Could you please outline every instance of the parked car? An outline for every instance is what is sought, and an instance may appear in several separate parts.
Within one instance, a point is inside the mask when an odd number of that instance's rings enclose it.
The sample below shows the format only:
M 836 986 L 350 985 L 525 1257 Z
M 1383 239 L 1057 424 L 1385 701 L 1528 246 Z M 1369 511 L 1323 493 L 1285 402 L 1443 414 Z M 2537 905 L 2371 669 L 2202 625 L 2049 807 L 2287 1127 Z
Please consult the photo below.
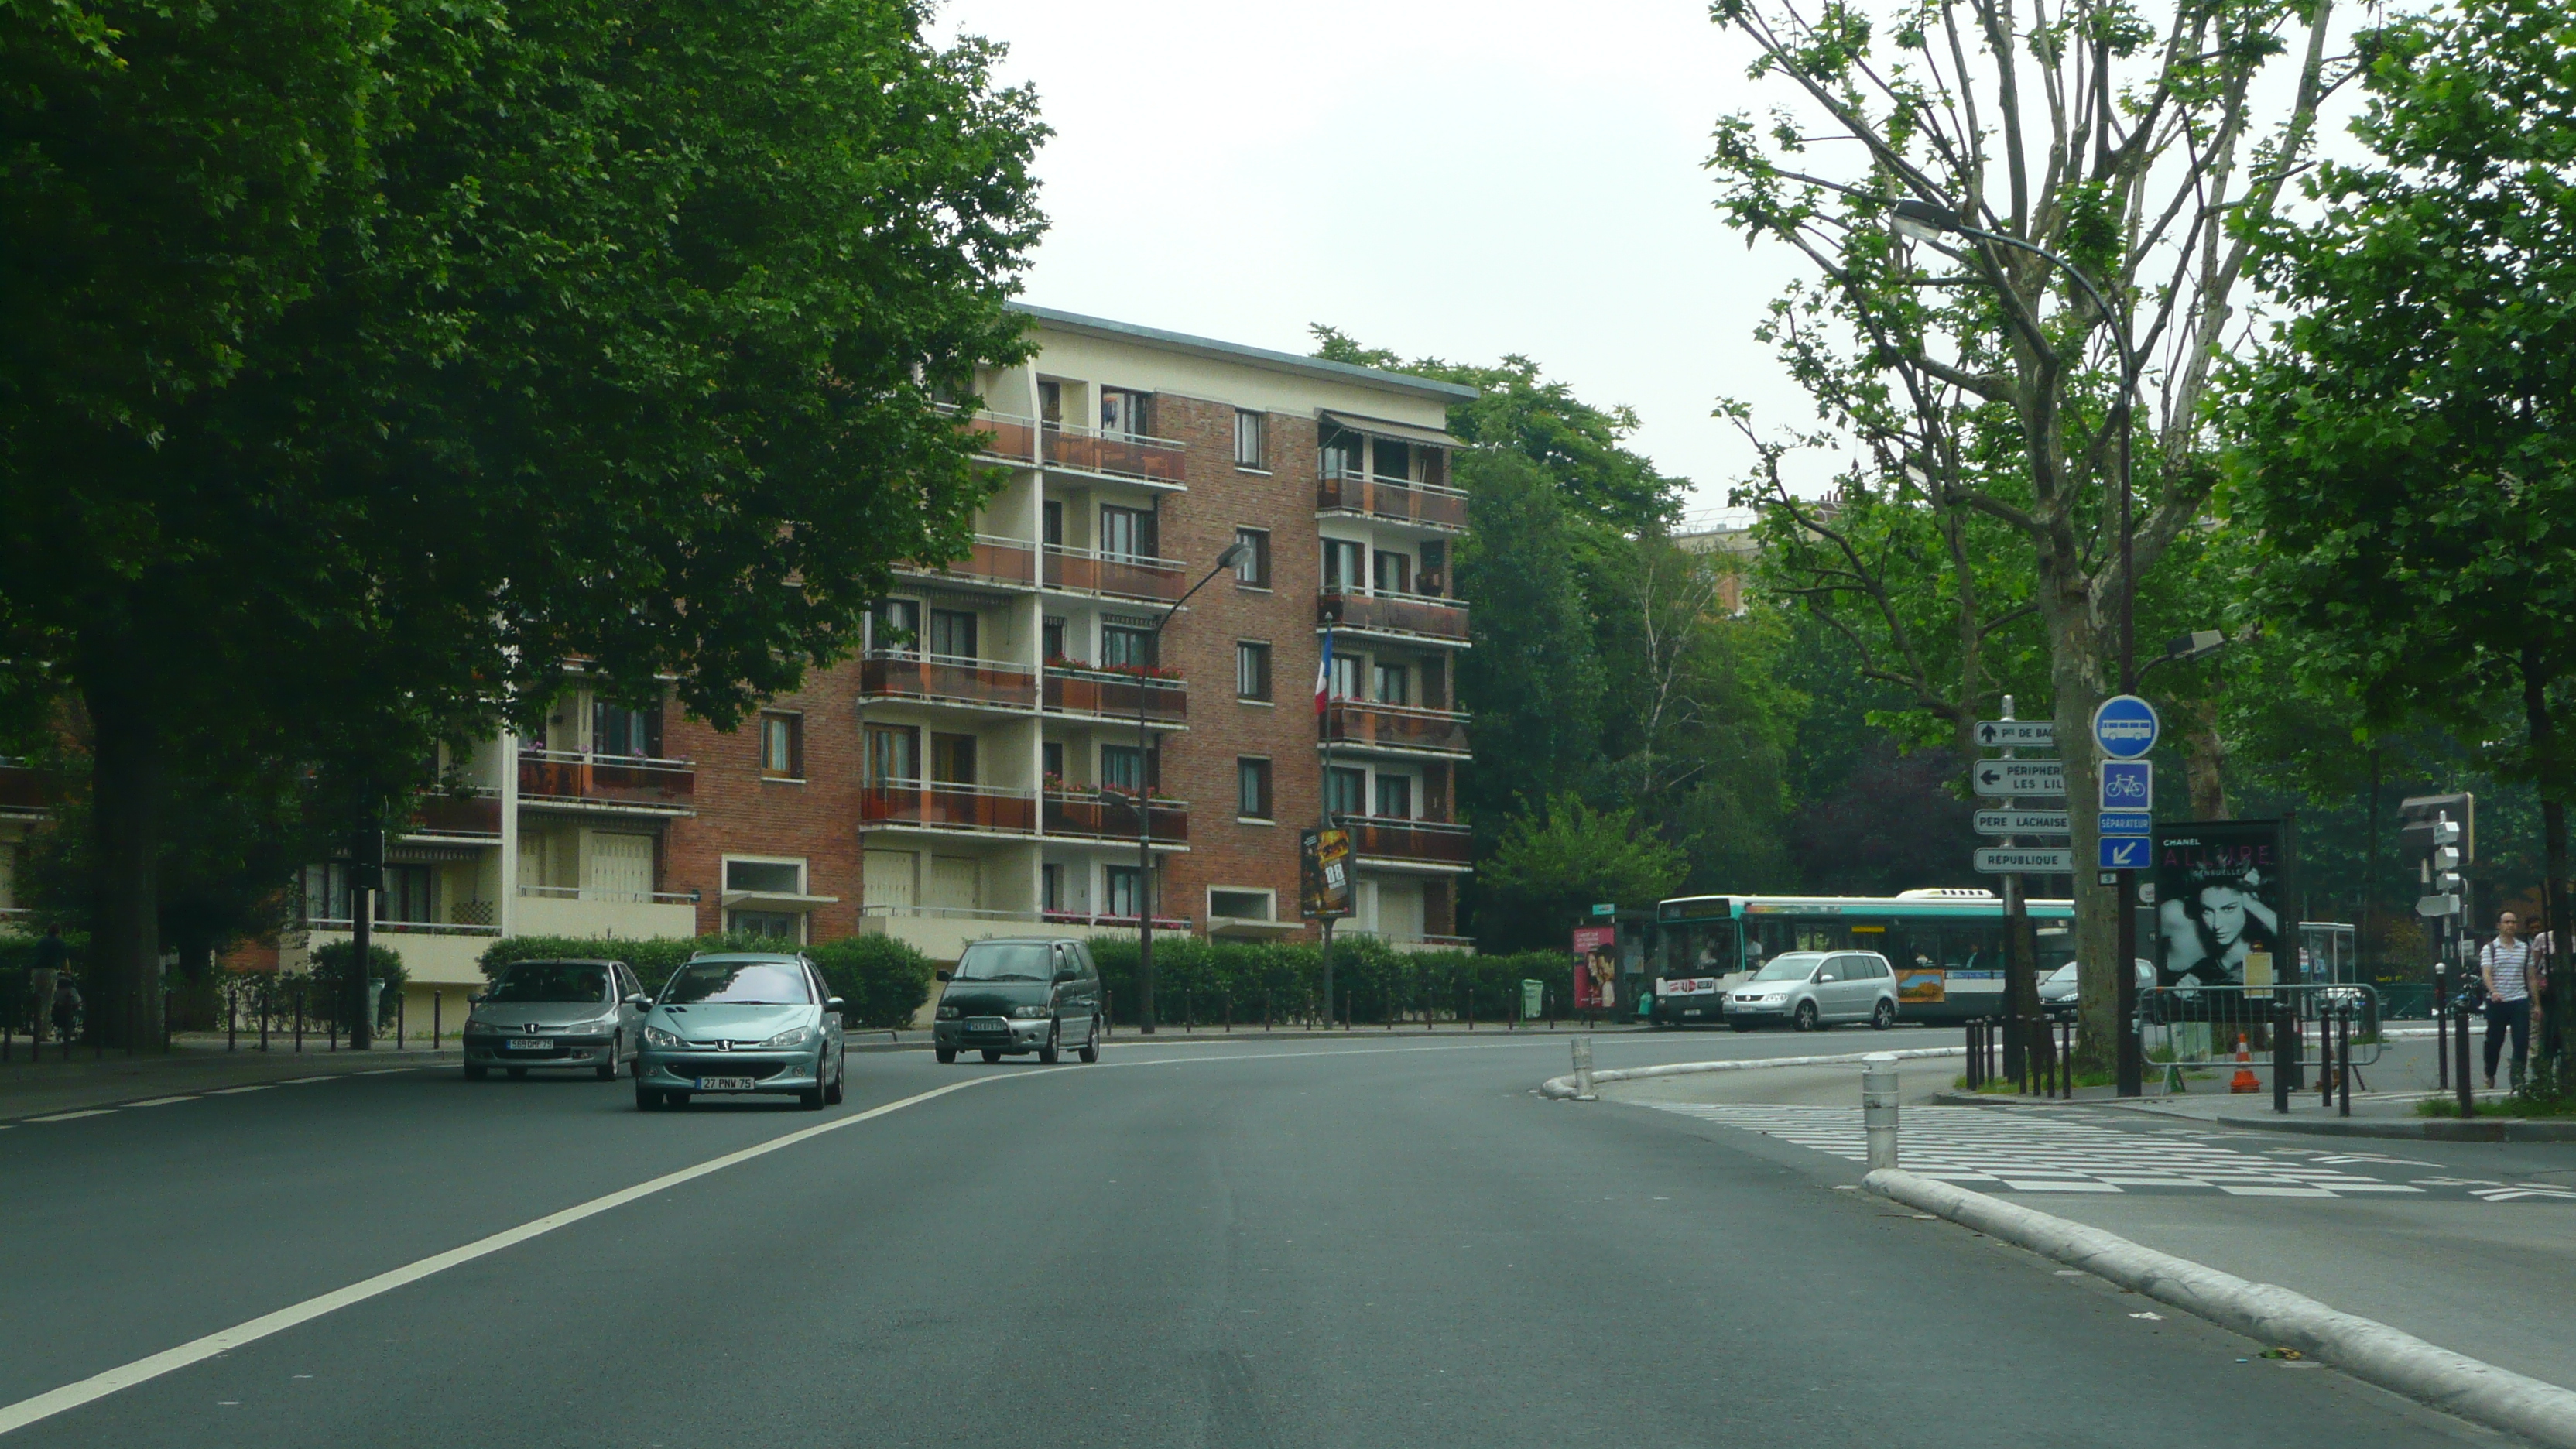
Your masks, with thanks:
M 1875 952 L 1787 952 L 1777 955 L 1727 996 L 1726 1018 L 1736 1031 L 1749 1031 L 1762 1024 L 1785 1023 L 1801 1031 L 1821 1030 L 1841 1022 L 1867 1022 L 1879 1031 L 1891 1028 L 1897 1018 L 1898 1004 L 1895 975 L 1886 959 Z
M 601 959 L 549 959 L 517 961 L 502 968 L 485 992 L 475 997 L 463 1033 L 464 1076 L 480 1081 L 496 1066 L 519 1080 L 532 1069 L 588 1069 L 602 1080 L 614 1080 L 621 1065 L 635 1060 L 640 1041 L 640 1010 L 630 1001 L 641 989 L 625 963 Z
M 685 1105 L 694 1094 L 794 1094 L 805 1109 L 842 1101 L 845 1064 L 842 1000 L 831 995 L 818 970 L 802 954 L 728 953 L 694 957 L 675 972 L 656 1000 L 634 999 L 647 1006 L 635 1079 L 636 1103 L 641 1111 Z
M 1079 939 L 1017 938 L 981 940 L 965 947 L 955 968 L 937 973 L 944 986 L 934 1014 L 934 1052 L 939 1063 L 955 1063 L 960 1050 L 979 1050 L 988 1064 L 1007 1056 L 1034 1052 L 1042 1063 L 1055 1064 L 1069 1042 L 1082 1062 L 1097 1062 L 1105 1028 L 1104 993 L 1088 948 Z
M 2038 996 L 2041 1010 L 2054 1019 L 2071 1019 L 2076 1015 L 2079 971 L 2078 963 L 2068 962 L 2049 974 L 2038 985 Z M 2157 983 L 2155 968 L 2149 960 L 2139 958 L 2134 961 L 2138 991 L 2143 992 L 2153 989 Z

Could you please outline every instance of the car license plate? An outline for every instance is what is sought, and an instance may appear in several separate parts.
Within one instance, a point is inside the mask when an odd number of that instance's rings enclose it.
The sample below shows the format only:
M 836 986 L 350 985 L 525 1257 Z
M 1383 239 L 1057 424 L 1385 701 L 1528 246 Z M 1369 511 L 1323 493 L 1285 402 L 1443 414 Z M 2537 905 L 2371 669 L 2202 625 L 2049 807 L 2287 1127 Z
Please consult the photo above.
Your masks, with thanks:
M 1008 1030 L 1007 1019 L 988 1017 L 968 1019 L 966 1026 L 969 1031 L 980 1032 L 1003 1032 Z
M 1683 1011 L 1682 1015 L 1686 1018 L 1695 1018 L 1702 1015 L 1701 1009 L 1697 1008 L 1688 1008 Z
M 506 1040 L 506 1050 L 551 1050 L 555 1044 L 551 1039 L 519 1037 Z
M 701 1091 L 751 1091 L 756 1083 L 752 1077 L 703 1077 L 698 1080 L 697 1089 Z

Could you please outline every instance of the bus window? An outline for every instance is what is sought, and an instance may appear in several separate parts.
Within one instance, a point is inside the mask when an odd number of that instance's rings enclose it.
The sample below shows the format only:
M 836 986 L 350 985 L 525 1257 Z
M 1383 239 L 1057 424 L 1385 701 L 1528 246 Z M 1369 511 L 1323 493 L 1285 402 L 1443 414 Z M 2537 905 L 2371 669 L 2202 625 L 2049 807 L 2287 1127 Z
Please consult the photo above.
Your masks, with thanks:
M 1735 970 L 1737 926 L 1733 920 L 1663 923 L 1659 928 L 1658 947 L 1649 968 L 1667 977 L 1690 977 L 1723 975 Z
M 2062 923 L 2036 923 L 2034 932 L 2036 970 L 2042 978 L 2075 958 L 2072 930 Z

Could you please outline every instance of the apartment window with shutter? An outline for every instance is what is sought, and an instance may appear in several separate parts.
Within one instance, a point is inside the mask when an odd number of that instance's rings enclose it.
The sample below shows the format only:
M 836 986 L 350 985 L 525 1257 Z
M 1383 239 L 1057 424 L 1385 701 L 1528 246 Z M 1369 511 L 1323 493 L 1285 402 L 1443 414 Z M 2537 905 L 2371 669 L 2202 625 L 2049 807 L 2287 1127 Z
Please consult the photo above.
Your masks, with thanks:
M 765 712 L 759 717 L 761 770 L 766 779 L 804 779 L 802 755 L 802 715 L 779 712 Z
M 1336 767 L 1326 772 L 1324 782 L 1325 810 L 1334 815 L 1360 816 L 1366 814 L 1366 771 L 1358 769 Z
M 1260 471 L 1267 470 L 1266 429 L 1267 417 L 1262 413 L 1238 409 L 1235 415 L 1235 462 L 1238 468 Z
M 1412 560 L 1410 556 L 1399 552 L 1381 550 L 1375 554 L 1377 592 L 1384 594 L 1407 594 L 1412 592 Z
M 1122 437 L 1151 436 L 1147 423 L 1148 395 L 1142 392 L 1114 389 L 1101 389 L 1100 431 L 1106 435 Z
M 915 599 L 889 598 L 878 602 L 872 612 L 872 646 L 878 650 L 908 652 L 917 648 L 920 641 L 921 606 Z
M 1101 665 L 1106 668 L 1132 667 L 1151 668 L 1157 664 L 1158 638 L 1151 619 L 1112 614 L 1103 616 L 1101 628 Z
M 1100 554 L 1106 558 L 1129 560 L 1155 557 L 1156 541 L 1155 515 L 1152 510 L 1102 505 L 1100 512 Z
M 932 609 L 930 613 L 928 645 L 930 654 L 954 659 L 969 660 L 978 658 L 978 615 L 971 611 L 943 609 Z
M 1064 508 L 1062 502 L 1051 500 L 1042 505 L 1042 541 L 1046 544 L 1061 547 L 1064 543 Z
M 1365 579 L 1363 563 L 1365 550 L 1360 542 L 1327 538 L 1322 540 L 1323 583 L 1325 588 L 1356 592 L 1363 588 Z
M 1266 643 L 1239 640 L 1237 647 L 1237 697 L 1243 700 L 1268 701 L 1272 699 L 1271 665 L 1271 646 Z
M 1376 778 L 1376 815 L 1381 818 L 1402 820 L 1413 818 L 1411 778 L 1403 775 L 1381 774 Z
M 1042 621 L 1042 653 L 1045 660 L 1069 659 L 1067 648 L 1068 631 L 1067 618 L 1060 616 L 1045 616 Z
M 1409 672 L 1406 666 L 1400 664 L 1380 663 L 1375 666 L 1376 691 L 1375 696 L 1377 701 L 1384 704 L 1400 706 L 1410 705 L 1409 690 Z
M 1235 565 L 1235 575 L 1240 586 L 1265 589 L 1271 587 L 1271 563 L 1270 534 L 1266 529 L 1237 528 L 1235 541 L 1245 549 Z
M 1247 819 L 1268 820 L 1273 818 L 1272 776 L 1272 762 L 1266 758 L 1240 757 L 1238 761 L 1238 815 Z

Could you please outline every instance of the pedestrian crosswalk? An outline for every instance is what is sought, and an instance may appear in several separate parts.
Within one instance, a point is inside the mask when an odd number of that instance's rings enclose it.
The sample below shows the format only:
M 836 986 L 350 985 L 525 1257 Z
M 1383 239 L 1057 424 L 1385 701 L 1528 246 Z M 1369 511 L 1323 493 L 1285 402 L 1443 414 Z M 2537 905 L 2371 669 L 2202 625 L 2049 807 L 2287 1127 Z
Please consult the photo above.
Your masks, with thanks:
M 1908 1171 L 1980 1190 L 2028 1193 L 2117 1193 L 2141 1191 L 2210 1191 L 2244 1197 L 2314 1198 L 2423 1193 L 2425 1188 L 2348 1171 L 2364 1162 L 2399 1163 L 2405 1160 L 2350 1153 L 2251 1154 L 2187 1135 L 2123 1131 L 2007 1108 L 1926 1106 L 1907 1109 L 1903 1115 L 1902 1160 Z M 1816 1106 L 1671 1103 L 1642 1104 L 1758 1133 L 1852 1160 L 1866 1161 L 1866 1145 L 1858 1108 Z

